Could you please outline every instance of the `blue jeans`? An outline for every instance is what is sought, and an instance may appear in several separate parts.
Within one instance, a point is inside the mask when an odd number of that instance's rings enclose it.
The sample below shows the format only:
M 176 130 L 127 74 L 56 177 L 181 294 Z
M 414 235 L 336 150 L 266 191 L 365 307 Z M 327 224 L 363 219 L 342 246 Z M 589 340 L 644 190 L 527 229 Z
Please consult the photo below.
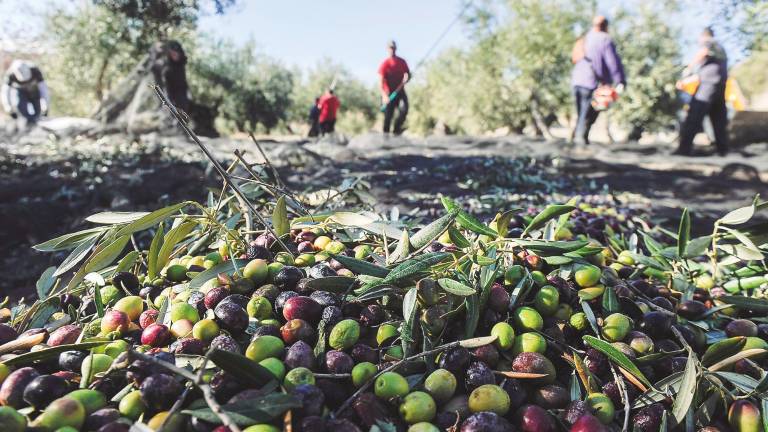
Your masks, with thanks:
M 12 89 L 17 92 L 18 103 L 17 108 L 18 113 L 26 119 L 28 123 L 33 124 L 37 122 L 41 115 L 41 107 L 39 95 L 31 95 L 26 91 L 19 89 Z M 30 103 L 32 106 L 33 111 L 30 111 Z
M 584 88 L 586 87 L 575 86 L 573 89 L 575 99 L 577 114 L 577 122 L 574 136 L 578 139 L 583 139 L 585 144 L 589 144 L 589 133 L 591 128 L 598 116 L 599 112 L 594 109 L 591 104 L 594 89 Z

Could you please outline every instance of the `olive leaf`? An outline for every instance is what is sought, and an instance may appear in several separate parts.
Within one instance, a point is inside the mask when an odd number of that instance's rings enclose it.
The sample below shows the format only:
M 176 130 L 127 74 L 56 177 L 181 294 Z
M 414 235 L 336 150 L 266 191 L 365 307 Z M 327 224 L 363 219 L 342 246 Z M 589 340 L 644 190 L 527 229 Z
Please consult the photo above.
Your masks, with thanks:
M 287 208 L 284 194 L 278 198 L 272 214 L 272 220 L 273 228 L 276 234 L 281 237 L 286 234 L 290 232 L 290 224 L 287 213 Z
M 684 208 L 682 214 L 680 221 L 678 232 L 677 246 L 677 250 L 678 256 L 683 257 L 685 254 L 686 248 L 690 239 L 691 221 L 689 212 L 687 208 Z
M 223 370 L 235 376 L 241 382 L 249 386 L 261 387 L 276 379 L 270 371 L 264 367 L 242 355 L 232 352 L 219 349 L 214 349 L 209 356 L 210 360 Z
M 569 213 L 577 208 L 572 205 L 549 205 L 541 212 L 534 217 L 532 221 L 528 224 L 524 230 L 523 235 L 527 234 L 531 231 L 536 229 L 546 224 L 550 220 L 561 215 Z
M 449 236 L 451 241 L 457 248 L 462 249 L 467 248 L 472 246 L 471 242 L 455 227 L 452 224 L 448 229 Z
M 98 236 L 107 230 L 107 228 L 93 228 L 60 236 L 42 243 L 32 246 L 33 249 L 43 252 L 48 252 L 72 249 L 89 240 Z
M 356 279 L 351 277 L 341 276 L 330 276 L 310 280 L 306 283 L 306 287 L 314 291 L 327 291 L 339 294 L 346 292 L 356 283 Z
M 343 255 L 333 255 L 333 258 L 340 263 L 346 268 L 356 274 L 368 275 L 383 278 L 389 274 L 390 270 L 380 266 L 361 260 Z
M 611 360 L 637 378 L 644 384 L 648 386 L 653 386 L 650 382 L 631 360 L 624 354 L 608 343 L 604 341 L 588 335 L 584 335 L 583 339 L 586 343 L 604 354 Z
M 459 342 L 459 346 L 469 349 L 476 348 L 487 345 L 491 344 L 497 340 L 498 336 L 483 336 L 485 337 L 480 337 L 465 339 Z
M 403 298 L 403 304 L 402 308 L 404 321 L 401 327 L 401 331 L 400 335 L 404 356 L 409 356 L 410 344 L 414 341 L 413 332 L 418 308 L 417 301 L 418 289 L 414 287 L 409 289 Z
M 621 308 L 616 294 L 614 288 L 609 286 L 610 287 L 606 287 L 602 297 L 602 309 L 608 313 L 614 313 L 621 312 Z
M 745 310 L 749 310 L 760 313 L 764 313 L 768 312 L 768 300 L 764 299 L 760 299 L 741 296 L 722 296 L 717 298 L 724 303 L 732 305 L 738 309 Z
M 592 309 L 589 304 L 585 301 L 581 301 L 582 309 L 586 316 L 588 321 L 590 324 L 595 334 L 598 335 L 599 331 L 596 318 Z
M 39 300 L 45 300 L 53 287 L 56 281 L 56 277 L 53 275 L 56 271 L 56 267 L 53 266 L 46 269 L 42 274 L 36 283 L 36 289 L 38 296 Z
M 589 242 L 577 240 L 573 241 L 553 241 L 531 240 L 527 240 L 515 239 L 514 242 L 523 248 L 538 252 L 560 254 L 577 251 L 583 248 L 589 244 Z
M 129 235 L 149 228 L 166 219 L 180 210 L 190 204 L 187 202 L 184 202 L 166 207 L 152 212 L 120 228 L 114 236 L 118 237 Z
M 459 282 L 452 279 L 446 278 L 442 278 L 437 281 L 441 288 L 448 293 L 460 296 L 467 296 L 475 294 L 476 292 L 474 289 Z
M 411 245 L 410 238 L 408 232 L 404 229 L 401 234 L 400 239 L 395 250 L 390 255 L 388 259 L 388 263 L 394 263 L 408 256 L 412 250 Z
M 246 399 L 233 403 L 222 406 L 223 411 L 239 426 L 246 426 L 261 423 L 267 423 L 277 418 L 288 410 L 301 407 L 302 403 L 296 396 L 283 393 L 272 392 L 266 395 Z M 213 412 L 211 408 L 203 408 L 182 410 L 181 413 L 200 419 L 213 424 L 222 424 L 221 420 L 217 414 Z
M 704 236 L 702 237 L 698 237 L 689 241 L 686 248 L 683 258 L 692 258 L 697 257 L 704 254 L 712 243 L 712 236 Z
M 118 257 L 125 247 L 130 239 L 130 235 L 125 235 L 116 237 L 113 241 L 106 245 L 102 244 L 95 249 L 94 254 L 84 265 L 84 269 L 86 273 L 97 271 L 102 269 L 112 263 Z
M 197 223 L 192 221 L 186 221 L 173 228 L 164 236 L 163 241 L 157 256 L 157 260 L 155 264 L 157 270 L 161 269 L 165 267 L 176 245 L 183 239 L 193 230 Z
M 461 208 L 460 205 L 450 198 L 448 197 L 444 196 L 440 198 L 445 209 L 450 212 L 457 211 L 456 218 L 457 224 L 463 228 L 476 233 L 494 238 L 498 236 L 497 232 L 481 222 Z
M 745 223 L 751 219 L 755 212 L 756 207 L 753 203 L 752 205 L 743 207 L 732 211 L 728 213 L 717 221 L 721 224 L 728 225 L 737 225 Z
M 440 237 L 456 219 L 459 210 L 456 209 L 441 217 L 424 227 L 413 235 L 410 239 L 410 244 L 413 249 L 418 251 L 427 246 Z
M 474 294 L 469 296 L 465 297 L 464 303 L 466 311 L 465 328 L 465 333 L 464 331 L 465 338 L 471 338 L 475 333 L 479 320 L 480 311 L 478 295 Z
M 78 245 L 70 254 L 59 266 L 57 270 L 53 273 L 53 277 L 57 277 L 64 274 L 73 268 L 87 256 L 98 241 L 99 237 L 94 235 Z
M 387 275 L 381 282 L 381 284 L 391 284 L 414 276 L 429 270 L 435 265 L 445 260 L 451 256 L 450 253 L 440 252 L 426 254 L 413 258 L 402 263 L 393 269 Z
M 193 290 L 201 287 L 208 281 L 221 273 L 225 273 L 229 275 L 236 271 L 236 268 L 242 268 L 249 262 L 244 259 L 238 259 L 236 260 L 230 260 L 219 264 L 198 274 L 191 279 L 189 283 L 189 288 Z
M 678 423 L 682 422 L 688 412 L 696 391 L 698 383 L 698 371 L 696 357 L 691 349 L 689 349 L 688 358 L 682 379 L 680 387 L 675 397 L 672 409 L 672 414 Z
M 141 218 L 149 214 L 149 212 L 115 212 L 110 211 L 106 212 L 100 212 L 87 217 L 85 220 L 93 223 L 107 225 L 124 224 L 132 222 Z
M 112 342 L 109 340 L 103 341 L 95 341 L 72 344 L 66 344 L 50 347 L 35 351 L 28 352 L 2 361 L 2 363 L 8 366 L 19 366 L 29 364 L 33 362 L 56 357 L 62 352 L 76 350 L 87 350 Z
M 164 227 L 163 223 L 160 223 L 151 243 L 147 258 L 148 260 L 148 275 L 150 279 L 156 278 L 160 269 L 158 265 L 158 255 L 163 244 L 164 232 Z
M 582 391 L 580 383 L 575 370 L 572 373 L 570 383 L 570 397 L 571 401 L 582 400 Z
M 718 245 L 718 249 L 735 256 L 742 260 L 748 261 L 753 260 L 760 260 L 764 259 L 764 255 L 760 251 L 756 249 L 752 249 L 741 244 L 736 244 L 732 245 Z
M 135 264 L 141 254 L 138 251 L 134 250 L 124 256 L 119 262 L 114 271 L 117 273 L 127 271 Z

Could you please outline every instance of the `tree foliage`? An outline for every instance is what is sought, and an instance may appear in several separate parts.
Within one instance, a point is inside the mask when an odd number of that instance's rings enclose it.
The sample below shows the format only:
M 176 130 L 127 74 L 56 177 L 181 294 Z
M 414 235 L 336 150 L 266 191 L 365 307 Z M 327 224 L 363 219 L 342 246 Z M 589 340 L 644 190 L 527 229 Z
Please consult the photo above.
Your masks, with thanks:
M 485 8 L 477 12 L 467 21 L 473 36 L 471 46 L 446 51 L 430 63 L 413 92 L 415 112 L 411 124 L 421 132 L 428 132 L 437 124 L 443 124 L 457 132 L 480 133 L 504 127 L 514 131 L 522 131 L 526 126 L 541 127 L 545 116 L 553 114 L 565 119 L 573 113 L 570 80 L 571 63 L 570 54 L 575 40 L 588 28 L 595 4 L 552 0 L 538 1 L 524 0 L 510 0 L 494 4 L 503 8 L 501 12 Z M 676 109 L 675 81 L 679 72 L 678 28 L 664 20 L 664 12 L 641 6 L 638 10 L 619 12 L 610 28 L 624 62 L 630 85 L 612 112 L 622 125 L 632 129 L 652 130 L 669 124 Z
M 540 122 L 534 122 L 534 118 L 563 112 L 570 105 L 569 98 L 570 48 L 578 36 L 578 29 L 583 28 L 591 13 L 591 3 L 578 3 L 561 0 L 510 0 L 500 4 L 504 11 L 498 13 L 486 8 L 476 11 L 468 22 L 471 27 L 473 43 L 467 48 L 447 51 L 429 64 L 420 88 L 415 91 L 419 104 L 426 104 L 425 111 L 417 106 L 417 128 L 425 130 L 441 122 L 453 130 L 475 133 L 506 127 L 514 131 L 520 131 L 527 125 L 541 126 Z
M 217 112 L 217 126 L 224 132 L 262 130 L 269 131 L 286 120 L 291 106 L 294 81 L 292 72 L 275 60 L 259 54 L 252 41 L 239 48 L 230 42 L 212 40 L 204 37 L 204 42 L 197 46 L 195 55 L 191 57 L 188 67 L 188 79 L 193 99 L 206 106 L 213 107 Z
M 628 84 L 618 103 L 612 108 L 611 115 L 623 125 L 637 134 L 642 131 L 653 131 L 671 125 L 679 105 L 674 85 L 680 74 L 682 67 L 680 58 L 679 37 L 679 29 L 665 20 L 666 11 L 644 6 L 638 10 L 630 12 L 625 10 L 618 13 L 611 28 L 611 32 L 622 58 L 628 80 Z

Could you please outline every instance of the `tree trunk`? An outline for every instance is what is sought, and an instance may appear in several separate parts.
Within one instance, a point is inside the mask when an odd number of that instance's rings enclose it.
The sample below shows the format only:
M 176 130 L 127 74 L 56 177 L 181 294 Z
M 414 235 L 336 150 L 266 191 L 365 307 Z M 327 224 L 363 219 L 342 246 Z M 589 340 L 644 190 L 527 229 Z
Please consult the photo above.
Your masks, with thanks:
M 534 126 L 538 135 L 542 135 L 546 138 L 549 139 L 553 138 L 545 121 L 539 110 L 539 104 L 535 94 L 531 96 L 530 111 L 532 117 Z
M 105 57 L 102 62 L 97 78 L 96 86 L 95 90 L 96 92 L 96 96 L 99 102 L 103 101 L 104 89 L 104 80 L 107 68 L 109 64 L 109 57 Z

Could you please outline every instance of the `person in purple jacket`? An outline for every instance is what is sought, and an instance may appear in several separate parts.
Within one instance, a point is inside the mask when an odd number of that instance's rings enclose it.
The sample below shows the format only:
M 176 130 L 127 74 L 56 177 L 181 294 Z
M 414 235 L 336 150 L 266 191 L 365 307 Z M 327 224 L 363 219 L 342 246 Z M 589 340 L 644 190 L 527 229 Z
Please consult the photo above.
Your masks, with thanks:
M 573 69 L 571 79 L 576 105 L 578 119 L 574 135 L 576 143 L 589 145 L 589 131 L 600 113 L 591 106 L 593 93 L 599 85 L 613 85 L 619 94 L 627 82 L 622 63 L 612 39 L 607 32 L 608 26 L 608 20 L 603 16 L 596 16 L 593 20 L 593 27 L 583 38 L 578 41 L 572 54 Z

